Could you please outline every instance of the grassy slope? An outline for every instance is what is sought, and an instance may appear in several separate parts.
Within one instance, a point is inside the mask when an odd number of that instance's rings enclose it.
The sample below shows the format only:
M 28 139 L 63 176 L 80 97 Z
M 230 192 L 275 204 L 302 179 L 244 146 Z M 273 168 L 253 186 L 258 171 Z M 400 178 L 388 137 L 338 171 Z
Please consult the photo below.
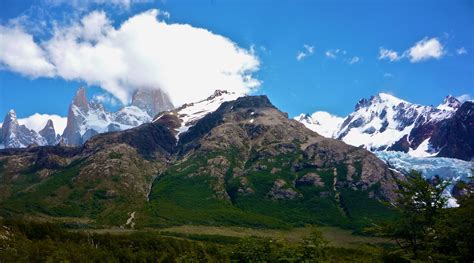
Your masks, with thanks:
M 103 180 L 99 179 L 78 184 L 75 180 L 83 164 L 82 162 L 72 164 L 64 169 L 53 174 L 44 179 L 42 179 L 33 171 L 20 177 L 9 185 L 13 194 L 0 204 L 1 215 L 5 216 L 14 215 L 35 215 L 44 218 L 69 218 L 68 222 L 74 218 L 78 219 L 73 221 L 82 221 L 85 219 L 91 219 L 100 224 L 115 225 L 119 225 L 124 223 L 127 215 L 125 211 L 130 211 L 129 207 L 133 205 L 139 207 L 144 205 L 141 199 L 138 205 L 136 200 L 124 194 L 112 198 L 107 197 L 104 190 L 99 186 Z
M 378 201 L 367 196 L 370 189 L 363 191 L 355 191 L 350 189 L 338 190 L 333 187 L 334 179 L 333 169 L 321 169 L 307 168 L 296 171 L 291 170 L 291 164 L 303 158 L 301 153 L 282 154 L 271 159 L 259 160 L 248 160 L 244 165 L 237 151 L 231 151 L 223 153 L 215 153 L 204 156 L 198 156 L 172 166 L 154 182 L 150 195 L 150 203 L 129 193 L 122 193 L 110 199 L 100 187 L 103 178 L 79 183 L 75 179 L 84 163 L 75 163 L 64 169 L 43 179 L 33 172 L 23 175 L 10 185 L 12 196 L 1 202 L 0 207 L 1 215 L 17 214 L 44 215 L 51 217 L 71 217 L 80 219 L 92 219 L 96 224 L 122 226 L 132 211 L 136 211 L 137 227 L 165 227 L 175 225 L 205 225 L 244 226 L 256 228 L 287 228 L 300 227 L 307 224 L 339 226 L 345 228 L 360 229 L 372 223 L 393 218 L 394 214 L 389 208 Z M 293 187 L 291 183 L 309 172 L 317 172 L 325 186 L 297 186 L 293 188 L 303 196 L 292 200 L 272 200 L 267 196 L 276 179 L 283 179 L 288 183 L 288 187 Z M 221 155 L 230 161 L 224 179 L 224 191 L 230 195 L 230 200 L 216 197 L 217 178 L 202 173 L 202 168 L 208 166 L 207 160 Z M 255 194 L 242 194 L 237 192 L 239 179 L 232 179 L 233 169 L 238 166 L 245 168 L 243 175 L 248 179 L 250 187 L 255 190 Z M 337 180 L 345 180 L 347 171 L 338 166 Z M 264 169 L 254 169 L 256 164 Z
M 302 158 L 297 153 L 279 156 L 270 162 L 261 162 L 265 169 L 257 171 L 250 168 L 243 173 L 249 180 L 250 186 L 255 190 L 254 194 L 245 195 L 236 192 L 237 184 L 227 175 L 226 180 L 226 191 L 231 196 L 231 200 L 216 198 L 215 193 L 211 188 L 217 179 L 205 174 L 198 173 L 199 168 L 207 165 L 206 160 L 215 156 L 202 156 L 188 160 L 172 167 L 154 183 L 150 197 L 150 202 L 148 210 L 152 220 L 144 224 L 156 226 L 191 224 L 206 225 L 218 225 L 231 226 L 235 225 L 265 228 L 288 228 L 302 226 L 306 224 L 331 225 L 356 229 L 360 229 L 375 222 L 392 219 L 395 215 L 389 208 L 373 198 L 369 198 L 368 194 L 371 189 L 364 191 L 345 190 L 341 191 L 333 189 L 334 175 L 332 169 L 319 170 L 308 168 L 293 173 L 288 165 L 297 158 Z M 271 200 L 267 195 L 276 179 L 283 179 L 289 183 L 309 172 L 317 172 L 324 183 L 323 187 L 307 186 L 295 187 L 304 197 L 291 200 Z M 231 163 L 229 170 L 231 174 L 237 155 L 224 155 Z M 345 180 L 345 174 L 343 169 L 338 169 L 338 180 Z M 320 192 L 325 192 L 328 197 L 320 197 Z M 280 171 L 271 173 L 272 168 L 278 168 Z M 246 167 L 252 166 L 247 163 Z

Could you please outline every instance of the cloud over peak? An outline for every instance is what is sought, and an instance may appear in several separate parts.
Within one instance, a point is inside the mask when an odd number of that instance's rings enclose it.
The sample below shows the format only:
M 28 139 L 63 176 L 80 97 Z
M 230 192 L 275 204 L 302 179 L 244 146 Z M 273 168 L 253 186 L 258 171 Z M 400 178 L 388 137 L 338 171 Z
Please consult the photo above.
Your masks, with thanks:
M 253 75 L 260 67 L 260 61 L 252 51 L 240 47 L 229 39 L 202 28 L 197 28 L 187 24 L 178 24 L 168 23 L 159 18 L 170 15 L 155 8 L 128 18 L 118 28 L 114 28 L 112 22 L 103 11 L 95 11 L 69 25 L 56 27 L 51 38 L 36 42 L 32 36 L 19 27 L 0 26 L 0 63 L 3 68 L 33 77 L 60 77 L 67 80 L 77 80 L 84 81 L 91 85 L 98 85 L 115 96 L 124 103 L 128 102 L 132 92 L 138 88 L 160 88 L 169 94 L 174 104 L 179 105 L 186 102 L 202 99 L 217 89 L 225 89 L 239 93 L 247 93 L 261 84 Z M 19 45 L 24 46 L 23 50 L 12 48 Z

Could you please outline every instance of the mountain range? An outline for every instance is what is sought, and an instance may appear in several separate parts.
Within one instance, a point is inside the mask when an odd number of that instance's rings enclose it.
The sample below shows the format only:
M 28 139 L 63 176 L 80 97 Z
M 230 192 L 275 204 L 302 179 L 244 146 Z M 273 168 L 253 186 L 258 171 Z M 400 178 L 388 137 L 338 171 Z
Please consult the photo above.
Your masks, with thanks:
M 365 149 L 351 146 L 341 141 L 321 136 L 281 112 L 264 96 L 240 96 L 224 91 L 218 91 L 207 99 L 158 114 L 152 121 L 124 131 L 110 131 L 93 136 L 82 145 L 75 146 L 57 145 L 0 150 L 0 172 L 2 180 L 0 187 L 0 216 L 25 215 L 36 217 L 60 217 L 89 224 L 112 225 L 125 227 L 170 225 L 190 223 L 281 227 L 308 223 L 327 224 L 358 228 L 395 216 L 389 205 L 397 196 L 397 180 L 403 180 L 403 176 Z M 86 106 L 81 102 L 72 106 Z
M 468 161 L 474 158 L 474 120 L 474 101 L 461 102 L 453 96 L 447 96 L 438 107 L 414 104 L 385 93 L 381 93 L 368 99 L 362 99 L 356 104 L 354 112 L 343 118 L 321 111 L 310 114 L 301 114 L 293 119 L 302 123 L 308 128 L 326 137 L 337 139 L 354 146 L 361 146 L 371 151 L 401 151 L 415 157 L 427 157 L 434 156 L 455 158 Z M 129 129 L 150 121 L 162 112 L 173 109 L 174 113 L 189 116 L 183 123 L 191 122 L 216 109 L 224 101 L 236 99 L 239 95 L 215 96 L 227 91 L 218 91 L 213 96 L 220 100 L 210 102 L 206 100 L 195 103 L 189 103 L 175 109 L 167 95 L 160 90 L 144 89 L 135 91 L 130 105 L 126 106 L 115 112 L 108 112 L 101 103 L 87 100 L 84 88 L 79 88 L 70 105 L 66 127 L 63 133 L 59 135 L 52 120 L 48 120 L 44 128 L 38 131 L 19 124 L 14 109 L 7 113 L 1 128 L 0 148 L 19 148 L 31 145 L 54 145 L 60 142 L 67 145 L 80 145 L 96 134 L 105 132 Z M 187 130 L 189 125 L 178 127 L 177 134 Z M 190 111 L 198 115 L 193 116 Z
M 326 112 L 316 112 L 311 115 L 307 114 L 302 114 L 294 118 L 309 128 L 327 137 L 341 140 L 353 146 L 360 146 L 372 151 L 401 151 L 415 157 L 427 157 L 434 156 L 455 158 L 468 161 L 473 160 L 474 156 L 474 101 L 461 102 L 453 96 L 447 96 L 441 104 L 435 107 L 414 104 L 385 93 L 381 93 L 368 99 L 361 99 L 356 105 L 354 111 L 344 118 L 338 117 Z
M 158 89 L 140 89 L 135 91 L 130 105 L 126 106 L 115 112 L 110 112 L 106 110 L 102 104 L 96 101 L 87 101 L 86 92 L 84 88 L 79 88 L 76 93 L 69 107 L 66 127 L 60 136 L 56 130 L 52 119 L 48 120 L 44 128 L 38 132 L 29 128 L 25 125 L 20 125 L 14 110 L 10 110 L 5 117 L 1 128 L 0 144 L 2 148 L 20 148 L 35 145 L 41 146 L 62 143 L 68 145 L 80 145 L 96 134 L 105 132 L 123 130 L 131 128 L 150 121 L 157 113 L 174 108 L 167 94 Z

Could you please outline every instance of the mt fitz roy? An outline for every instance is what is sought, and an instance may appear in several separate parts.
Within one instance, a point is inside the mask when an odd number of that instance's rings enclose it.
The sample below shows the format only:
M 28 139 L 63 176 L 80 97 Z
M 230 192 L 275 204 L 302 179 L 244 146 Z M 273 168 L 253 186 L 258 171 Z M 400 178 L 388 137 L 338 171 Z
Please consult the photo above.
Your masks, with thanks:
M 22 148 L 34 145 L 42 146 L 47 145 L 54 145 L 60 143 L 68 145 L 80 145 L 96 134 L 106 132 L 123 130 L 135 127 L 146 122 L 150 122 L 155 115 L 161 111 L 173 109 L 174 107 L 167 94 L 160 90 L 144 89 L 135 91 L 132 97 L 132 101 L 130 105 L 126 106 L 115 112 L 110 112 L 106 110 L 102 104 L 94 101 L 88 101 L 86 97 L 86 90 L 79 87 L 70 105 L 67 120 L 67 125 L 62 135 L 57 134 L 52 120 L 48 120 L 44 128 L 38 132 L 18 123 L 16 112 L 12 109 L 7 114 L 0 129 L 0 148 Z

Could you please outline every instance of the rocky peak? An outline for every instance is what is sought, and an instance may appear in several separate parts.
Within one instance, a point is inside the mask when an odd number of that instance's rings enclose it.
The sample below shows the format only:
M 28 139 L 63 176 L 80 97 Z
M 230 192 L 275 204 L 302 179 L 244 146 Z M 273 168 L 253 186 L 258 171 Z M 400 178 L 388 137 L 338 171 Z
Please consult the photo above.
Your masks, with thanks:
M 19 125 L 17 118 L 16 112 L 14 110 L 10 110 L 7 114 L 4 119 L 2 130 L 2 140 L 5 148 L 18 148 L 25 147 L 29 145 L 45 145 L 46 143 L 45 139 L 41 137 L 38 133 L 33 130 L 28 129 L 25 125 Z
M 437 109 L 451 111 L 449 110 L 454 110 L 458 109 L 461 105 L 462 103 L 456 98 L 450 95 L 449 95 L 444 98 L 443 103 L 438 106 Z
M 17 116 L 15 111 L 12 108 L 7 114 L 4 119 L 2 126 L 2 134 L 3 140 L 5 144 L 5 148 L 6 146 L 7 148 L 9 143 L 12 143 L 11 139 L 14 139 L 10 137 L 12 137 L 17 133 L 19 125 L 17 120 Z
M 211 100 L 217 97 L 222 96 L 226 94 L 230 94 L 232 93 L 226 90 L 215 90 L 213 94 L 206 99 L 207 100 Z
M 85 88 L 82 87 L 77 90 L 72 102 L 73 103 L 71 104 L 76 106 L 83 111 L 88 111 L 89 107 L 88 101 L 87 101 Z
M 168 95 L 163 91 L 159 89 L 138 89 L 133 93 L 131 105 L 139 108 L 144 110 L 152 117 L 161 112 L 164 111 L 173 109 L 174 107 Z
M 46 140 L 48 145 L 52 145 L 56 143 L 57 142 L 57 138 L 53 122 L 51 119 L 49 119 L 46 124 L 44 128 L 38 133 Z
M 355 106 L 355 110 L 358 111 L 359 109 L 367 107 L 370 103 L 366 98 L 363 98 L 359 100 Z

